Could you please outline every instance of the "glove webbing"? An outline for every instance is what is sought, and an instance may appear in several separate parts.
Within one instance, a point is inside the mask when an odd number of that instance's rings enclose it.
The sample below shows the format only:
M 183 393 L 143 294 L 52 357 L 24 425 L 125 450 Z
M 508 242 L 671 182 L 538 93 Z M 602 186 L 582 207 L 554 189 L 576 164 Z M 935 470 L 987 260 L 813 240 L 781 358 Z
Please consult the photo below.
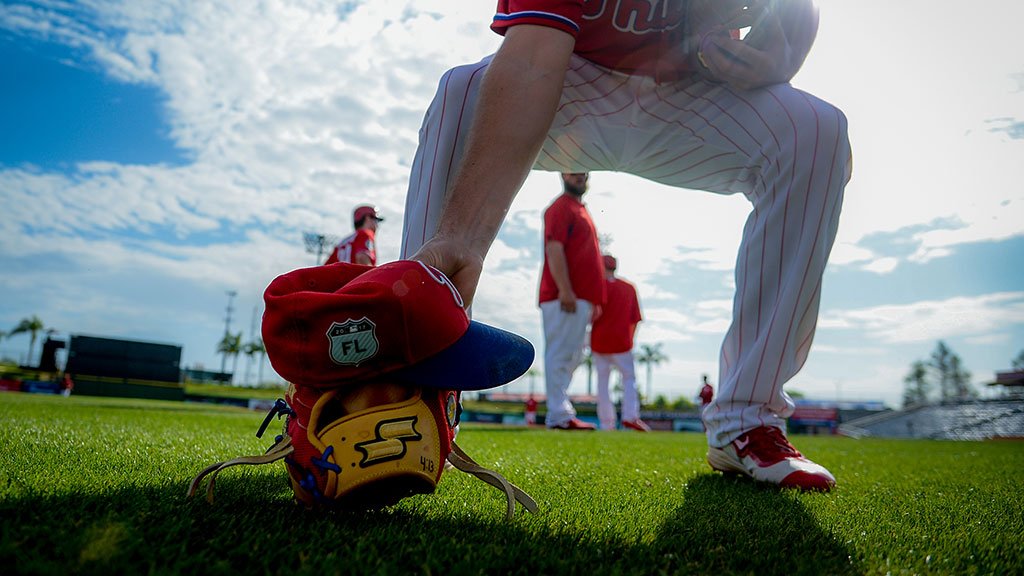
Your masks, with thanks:
M 507 508 L 506 519 L 512 519 L 515 512 L 515 504 L 518 500 L 528 512 L 535 513 L 538 509 L 537 503 L 527 493 L 508 481 L 500 474 L 481 466 L 476 462 L 456 444 L 452 441 L 451 450 L 446 460 L 456 468 L 477 478 L 504 492 L 507 500 Z
M 271 447 L 264 455 L 256 456 L 244 456 L 213 464 L 202 471 L 193 479 L 188 490 L 188 497 L 192 497 L 195 493 L 203 478 L 210 474 L 210 478 L 207 490 L 207 499 L 211 504 L 213 500 L 213 494 L 216 477 L 222 470 L 235 465 L 260 465 L 270 463 L 281 459 L 293 453 L 294 449 L 289 436 L 283 435 L 280 441 Z

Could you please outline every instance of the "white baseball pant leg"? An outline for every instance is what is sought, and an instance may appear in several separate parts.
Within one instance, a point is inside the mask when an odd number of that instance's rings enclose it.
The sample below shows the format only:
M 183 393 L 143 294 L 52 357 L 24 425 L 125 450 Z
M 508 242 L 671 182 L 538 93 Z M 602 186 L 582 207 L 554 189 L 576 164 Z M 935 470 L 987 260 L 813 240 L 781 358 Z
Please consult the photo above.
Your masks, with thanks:
M 576 417 L 576 412 L 568 393 L 573 374 L 582 360 L 582 352 L 586 337 L 586 330 L 592 314 L 592 304 L 584 300 L 578 300 L 575 313 L 568 313 L 563 311 L 558 300 L 540 303 L 545 339 L 544 366 L 547 400 L 547 415 L 545 421 L 547 427 L 561 426 Z
M 634 421 L 640 419 L 639 408 L 640 410 L 639 396 L 636 384 L 635 367 L 634 356 L 632 350 L 625 352 L 613 355 L 613 361 L 622 376 L 623 389 L 622 408 L 622 420 L 627 421 Z
M 593 353 L 593 361 L 598 381 L 598 415 L 602 429 L 616 429 L 616 415 L 615 408 L 610 396 L 609 383 L 611 371 L 613 367 L 617 369 L 622 377 L 623 390 L 622 405 L 622 421 L 634 421 L 639 419 L 639 398 L 636 386 L 634 354 L 631 350 L 626 352 L 611 354 Z
M 736 283 L 732 320 L 720 352 L 719 394 L 704 412 L 710 446 L 723 447 L 746 431 L 764 425 L 781 427 L 795 405 L 781 387 L 803 366 L 816 328 L 822 276 L 836 233 L 844 189 L 850 176 L 851 156 L 845 116 L 837 108 L 788 84 L 742 92 L 695 78 L 659 85 L 649 78 L 619 74 L 574 56 L 570 62 L 559 109 L 534 168 L 555 172 L 622 171 L 672 186 L 726 194 L 743 193 L 753 208 L 744 227 L 735 271 Z M 489 60 L 453 69 L 442 78 L 437 95 L 426 115 L 412 172 L 403 235 L 403 256 L 411 255 L 435 230 L 448 184 L 461 155 L 479 84 Z
M 612 360 L 610 355 L 598 353 L 592 353 L 592 360 L 597 379 L 597 412 L 601 430 L 615 430 L 617 426 L 617 417 L 615 407 L 611 398 L 609 381 L 612 369 Z

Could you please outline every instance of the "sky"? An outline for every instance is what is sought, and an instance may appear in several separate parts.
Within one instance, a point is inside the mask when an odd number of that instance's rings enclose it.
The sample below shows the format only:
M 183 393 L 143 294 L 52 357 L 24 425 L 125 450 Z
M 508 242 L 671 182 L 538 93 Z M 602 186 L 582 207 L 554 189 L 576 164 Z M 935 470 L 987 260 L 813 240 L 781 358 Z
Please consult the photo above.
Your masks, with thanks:
M 386 219 L 378 232 L 378 262 L 398 259 L 405 192 L 419 127 L 442 72 L 494 52 L 501 39 L 488 29 L 494 3 L 465 0 L 285 1 L 92 0 L 2 3 L 0 15 L 0 331 L 34 314 L 60 337 L 82 334 L 180 345 L 184 367 L 221 368 L 217 350 L 231 305 L 231 331 L 257 335 L 264 288 L 280 273 L 318 263 L 302 242 L 303 232 L 348 235 L 353 206 L 376 203 Z M 926 360 L 941 340 L 958 355 L 984 397 L 996 370 L 1008 370 L 1024 344 L 1024 38 L 997 23 L 1024 21 L 1024 2 L 995 0 L 964 6 L 912 0 L 819 0 L 821 19 L 817 42 L 793 84 L 840 107 L 848 117 L 855 162 L 837 238 L 824 280 L 819 323 L 809 360 L 786 387 L 811 399 L 900 403 L 904 378 L 915 360 Z M 638 285 L 644 317 L 637 344 L 659 345 L 669 360 L 638 374 L 641 391 L 693 398 L 705 372 L 716 384 L 718 350 L 730 320 L 734 259 L 749 205 L 744 199 L 669 188 L 623 174 L 594 173 L 586 200 L 596 226 L 619 261 L 619 275 Z M 517 197 L 487 260 L 474 308 L 474 319 L 520 333 L 534 343 L 542 373 L 543 341 L 536 299 L 541 262 L 541 212 L 561 190 L 558 175 L 533 171 Z M 0 340 L 0 355 L 26 361 L 30 339 L 24 334 Z M 238 361 L 236 382 L 254 381 L 257 368 Z M 570 392 L 586 392 L 586 370 L 580 369 Z M 505 389 L 526 391 L 525 377 Z

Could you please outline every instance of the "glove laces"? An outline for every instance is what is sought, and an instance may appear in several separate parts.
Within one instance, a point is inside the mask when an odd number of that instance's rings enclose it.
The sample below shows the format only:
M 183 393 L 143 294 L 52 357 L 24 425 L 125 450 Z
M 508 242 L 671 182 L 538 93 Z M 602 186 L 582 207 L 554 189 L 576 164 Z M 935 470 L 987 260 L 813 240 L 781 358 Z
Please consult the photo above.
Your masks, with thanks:
M 537 513 L 538 506 L 533 498 L 524 491 L 510 482 L 499 473 L 481 466 L 453 441 L 447 459 L 447 464 L 484 482 L 502 492 L 506 498 L 506 520 L 513 519 L 518 501 L 529 513 Z M 261 456 L 243 456 L 212 464 L 200 472 L 190 483 L 187 494 L 189 498 L 193 497 L 206 477 L 210 476 L 206 491 L 206 500 L 212 504 L 215 484 L 217 475 L 227 468 L 239 465 L 263 465 L 285 458 L 294 452 L 290 437 L 285 430 L 275 438 L 275 443 Z M 261 437 L 273 417 L 283 415 L 294 416 L 294 413 L 283 400 L 279 400 L 265 418 L 257 433 L 257 437 Z

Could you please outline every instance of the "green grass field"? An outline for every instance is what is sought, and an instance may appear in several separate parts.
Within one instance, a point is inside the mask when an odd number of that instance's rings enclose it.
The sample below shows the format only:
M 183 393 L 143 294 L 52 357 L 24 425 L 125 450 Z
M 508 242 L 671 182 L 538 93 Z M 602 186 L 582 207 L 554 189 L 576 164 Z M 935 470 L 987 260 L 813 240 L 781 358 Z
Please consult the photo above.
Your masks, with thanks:
M 263 414 L 208 405 L 86 397 L 66 398 L 4 392 L 0 397 L 0 574 L 274 573 L 323 574 L 662 574 L 685 573 L 798 574 L 1019 574 L 1024 572 L 1024 480 L 1024 442 L 965 443 L 797 437 L 797 447 L 835 472 L 840 487 L 828 494 L 802 494 L 769 488 L 712 473 L 705 464 L 703 436 L 689 433 L 573 433 L 464 426 L 458 441 L 475 459 L 500 471 L 536 498 L 541 512 L 505 521 L 500 493 L 459 471 L 447 471 L 435 495 L 411 497 L 392 509 L 370 513 L 310 512 L 293 505 L 282 464 L 231 469 L 219 476 L 215 504 L 184 498 L 190 478 L 209 463 L 238 455 L 261 453 L 269 443 L 254 436 Z

